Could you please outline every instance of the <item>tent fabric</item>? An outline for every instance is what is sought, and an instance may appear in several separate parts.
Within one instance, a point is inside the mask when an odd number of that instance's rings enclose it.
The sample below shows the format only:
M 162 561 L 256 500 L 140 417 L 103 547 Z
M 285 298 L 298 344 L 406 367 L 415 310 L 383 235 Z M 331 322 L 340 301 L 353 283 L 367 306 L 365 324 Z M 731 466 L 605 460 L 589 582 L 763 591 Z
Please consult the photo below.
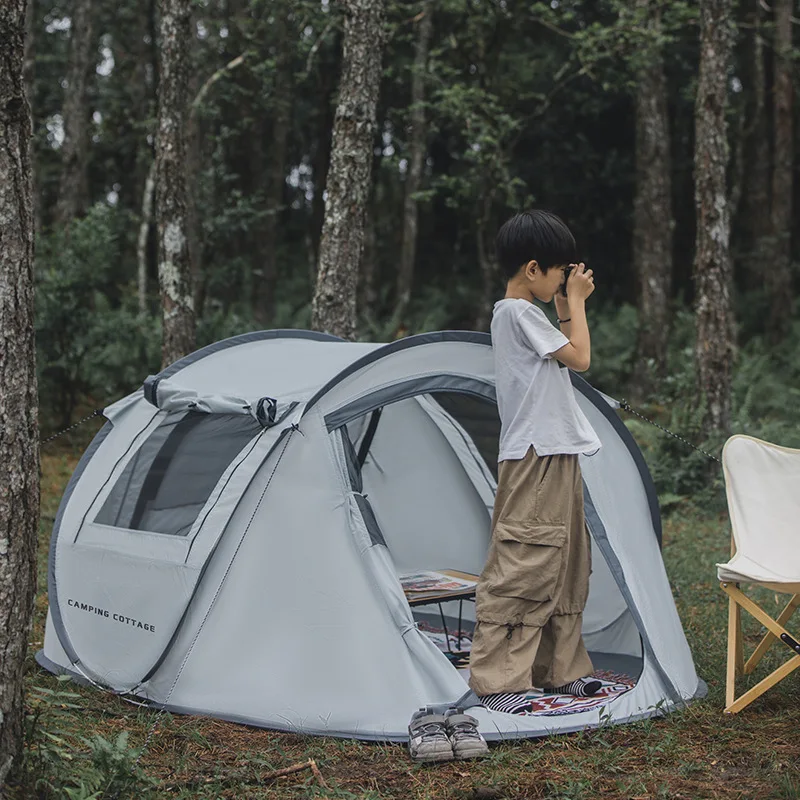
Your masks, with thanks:
M 796 524 L 800 511 L 797 488 L 800 483 L 800 450 L 783 447 L 745 435 L 736 435 L 729 438 L 724 447 L 722 457 L 728 504 L 736 553 L 727 563 L 718 564 L 718 576 L 721 581 L 790 584 L 800 583 L 800 534 Z
M 105 409 L 108 422 L 81 460 L 62 499 L 51 539 L 48 619 L 39 664 L 179 712 L 200 713 L 280 730 L 392 741 L 406 739 L 409 715 L 420 706 L 449 704 L 468 693 L 464 678 L 417 624 L 436 608 L 409 608 L 398 576 L 410 570 L 447 568 L 478 574 L 485 562 L 495 488 L 497 419 L 490 341 L 484 334 L 443 332 L 412 337 L 386 345 L 344 342 L 311 333 L 283 331 L 244 335 L 199 351 L 147 380 L 146 387 Z M 597 725 L 608 719 L 623 722 L 677 708 L 703 693 L 674 605 L 660 553 L 657 501 L 641 455 L 607 399 L 574 375 L 578 401 L 604 444 L 598 455 L 581 458 L 594 563 L 583 633 L 588 648 L 599 663 L 626 663 L 636 686 L 610 702 L 601 719 L 597 710 L 556 717 L 518 717 L 472 707 L 487 739 L 539 736 Z M 472 603 L 443 603 L 444 616 L 474 625 Z M 189 433 L 178 441 L 169 438 L 182 424 Z

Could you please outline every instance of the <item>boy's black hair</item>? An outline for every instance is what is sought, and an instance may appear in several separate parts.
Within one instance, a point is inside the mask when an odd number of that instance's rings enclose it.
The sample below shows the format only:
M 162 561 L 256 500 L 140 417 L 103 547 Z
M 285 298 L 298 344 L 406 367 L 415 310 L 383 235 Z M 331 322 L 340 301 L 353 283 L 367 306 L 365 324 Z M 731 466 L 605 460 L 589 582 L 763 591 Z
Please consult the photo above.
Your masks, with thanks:
M 536 260 L 543 273 L 553 266 L 577 262 L 577 249 L 574 237 L 564 222 L 555 214 L 542 210 L 531 210 L 519 213 L 503 224 L 496 237 L 496 250 L 498 259 L 505 278 L 509 280 L 515 276 L 523 265 L 532 260 Z

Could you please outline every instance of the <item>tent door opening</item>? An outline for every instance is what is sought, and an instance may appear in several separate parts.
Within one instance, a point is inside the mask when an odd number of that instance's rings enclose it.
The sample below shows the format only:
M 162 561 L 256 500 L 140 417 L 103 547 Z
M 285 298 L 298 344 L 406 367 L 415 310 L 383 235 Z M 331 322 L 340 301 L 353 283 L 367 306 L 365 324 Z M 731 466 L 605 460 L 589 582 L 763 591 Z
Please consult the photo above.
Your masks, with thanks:
M 495 403 L 475 395 L 438 391 L 390 402 L 347 422 L 340 429 L 347 462 L 350 484 L 357 497 L 373 542 L 385 545 L 398 582 L 411 573 L 452 571 L 478 577 L 486 561 L 497 474 L 497 452 L 500 424 Z M 643 669 L 643 646 L 639 630 L 614 575 L 593 535 L 593 569 L 584 621 L 584 640 L 597 670 L 637 681 Z M 468 653 L 475 622 L 474 601 L 464 599 L 421 606 L 413 602 L 410 611 L 419 629 L 425 633 L 457 670 L 468 670 Z

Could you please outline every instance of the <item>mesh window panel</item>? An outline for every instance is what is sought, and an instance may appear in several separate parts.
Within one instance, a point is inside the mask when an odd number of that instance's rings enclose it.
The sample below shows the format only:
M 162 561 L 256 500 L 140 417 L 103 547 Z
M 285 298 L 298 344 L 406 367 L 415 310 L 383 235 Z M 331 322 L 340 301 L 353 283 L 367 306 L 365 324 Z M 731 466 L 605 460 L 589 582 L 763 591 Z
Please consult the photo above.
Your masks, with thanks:
M 127 466 L 112 490 L 95 521 L 109 526 L 181 536 L 186 536 L 225 470 L 237 455 L 263 428 L 253 419 L 245 415 L 216 415 L 190 411 L 169 416 L 145 442 Z
M 469 435 L 496 481 L 498 476 L 498 465 L 499 441 L 501 424 L 496 404 L 470 395 L 450 392 L 436 392 L 429 395 L 459 423 Z

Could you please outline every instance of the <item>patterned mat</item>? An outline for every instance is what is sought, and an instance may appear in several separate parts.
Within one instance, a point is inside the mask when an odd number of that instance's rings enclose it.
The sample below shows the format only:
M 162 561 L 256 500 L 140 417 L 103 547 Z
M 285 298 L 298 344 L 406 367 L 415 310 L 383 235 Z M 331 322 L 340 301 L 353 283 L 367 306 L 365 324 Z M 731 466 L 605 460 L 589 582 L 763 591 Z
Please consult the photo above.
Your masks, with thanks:
M 525 715 L 556 716 L 583 712 L 598 708 L 606 705 L 635 686 L 635 681 L 629 676 L 602 670 L 596 670 L 592 675 L 604 684 L 596 695 L 586 698 L 577 697 L 569 695 L 546 695 L 539 691 L 532 691 L 526 694 L 526 698 L 530 703 L 530 709 L 518 713 Z
M 592 675 L 603 683 L 598 693 L 592 697 L 584 698 L 567 695 L 546 695 L 538 690 L 533 690 L 524 695 L 524 701 L 529 705 L 525 710 L 514 712 L 522 715 L 555 716 L 585 712 L 606 705 L 635 686 L 635 682 L 630 676 L 603 670 L 596 670 Z M 421 622 L 417 625 L 451 661 L 467 681 L 469 677 L 468 662 L 468 653 L 471 648 L 471 637 L 461 636 L 460 643 L 451 632 L 449 639 L 450 651 L 462 651 L 458 654 L 449 652 L 446 637 L 442 628 L 438 628 L 426 622 Z

